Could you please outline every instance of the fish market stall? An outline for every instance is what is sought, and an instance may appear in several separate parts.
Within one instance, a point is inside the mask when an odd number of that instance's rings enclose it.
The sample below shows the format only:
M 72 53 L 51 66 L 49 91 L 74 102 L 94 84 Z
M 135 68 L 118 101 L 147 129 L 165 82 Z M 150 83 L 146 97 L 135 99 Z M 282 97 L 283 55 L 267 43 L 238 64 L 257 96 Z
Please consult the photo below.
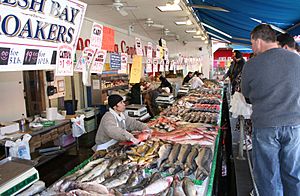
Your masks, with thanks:
M 221 119 L 221 114 L 223 91 L 221 88 L 212 89 L 204 88 L 192 91 L 187 95 L 176 101 L 176 103 L 163 111 L 161 115 L 149 122 L 148 126 L 152 128 L 152 133 L 144 132 L 136 132 L 136 138 L 142 142 L 138 146 L 133 146 L 131 142 L 121 142 L 112 146 L 106 151 L 100 151 L 68 173 L 41 194 L 50 195 L 62 193 L 73 195 L 94 195 L 98 194 L 115 195 L 199 195 L 212 195 L 219 143 Z

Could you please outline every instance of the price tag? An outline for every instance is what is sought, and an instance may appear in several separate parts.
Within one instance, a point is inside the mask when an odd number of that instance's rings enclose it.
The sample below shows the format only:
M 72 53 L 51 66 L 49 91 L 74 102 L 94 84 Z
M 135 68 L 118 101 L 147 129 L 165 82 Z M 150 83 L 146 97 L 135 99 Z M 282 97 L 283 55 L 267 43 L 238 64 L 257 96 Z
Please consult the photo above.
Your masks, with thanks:
M 98 23 L 93 23 L 92 31 L 91 34 L 90 43 L 90 47 L 96 49 L 100 49 L 102 47 L 103 31 L 103 25 L 97 24 Z
M 9 56 L 10 52 L 10 48 L 6 48 L 0 47 L 0 65 L 8 65 Z
M 89 72 L 94 73 L 99 73 L 101 74 L 103 70 L 104 65 L 106 60 L 107 52 L 106 50 L 97 50 L 97 52 L 96 52 L 94 60 L 91 66 L 91 71 Z
M 146 73 L 151 73 L 152 71 L 152 59 L 147 58 L 149 59 L 147 59 L 146 69 Z
M 72 53 L 73 55 L 72 47 L 68 45 L 60 45 L 58 49 L 58 61 L 56 65 L 56 70 L 55 75 L 58 76 L 72 76 L 73 74 L 73 66 Z
M 25 52 L 24 60 L 23 61 L 23 65 L 36 65 L 37 63 L 38 56 L 39 52 L 39 50 L 35 49 L 26 49 Z

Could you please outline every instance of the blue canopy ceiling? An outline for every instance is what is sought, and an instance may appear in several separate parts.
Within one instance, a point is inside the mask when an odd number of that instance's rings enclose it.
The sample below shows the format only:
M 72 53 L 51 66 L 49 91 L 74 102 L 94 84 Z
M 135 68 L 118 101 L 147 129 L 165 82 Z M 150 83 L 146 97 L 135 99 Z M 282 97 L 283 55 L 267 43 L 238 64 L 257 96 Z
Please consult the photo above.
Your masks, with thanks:
M 246 44 L 250 44 L 250 33 L 254 27 L 261 23 L 266 23 L 271 24 L 275 28 L 277 27 L 293 35 L 300 35 L 300 0 L 274 0 L 270 1 L 262 0 L 187 0 L 190 6 L 196 5 L 218 7 L 227 10 L 228 12 L 212 10 L 210 7 L 206 7 L 206 9 L 193 7 L 194 12 L 202 23 L 209 35 L 216 38 L 222 38 L 233 43 Z M 227 35 L 222 34 L 223 31 Z M 210 27 L 216 28 L 214 30 Z

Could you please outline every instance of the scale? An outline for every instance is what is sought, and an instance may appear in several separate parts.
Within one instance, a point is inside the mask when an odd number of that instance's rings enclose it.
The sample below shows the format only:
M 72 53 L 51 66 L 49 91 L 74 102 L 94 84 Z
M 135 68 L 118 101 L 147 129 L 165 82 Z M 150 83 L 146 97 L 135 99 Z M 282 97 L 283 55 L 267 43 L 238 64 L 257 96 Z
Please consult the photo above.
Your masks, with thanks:
M 86 107 L 88 108 L 81 109 L 76 111 L 77 116 L 78 115 L 82 115 L 81 114 L 85 115 L 85 119 L 86 118 L 94 117 L 95 115 L 95 108 L 91 107 Z
M 181 89 L 178 90 L 178 94 L 184 94 L 184 95 L 188 93 L 190 88 L 189 86 L 185 86 L 185 85 L 179 88 Z
M 151 117 L 147 111 L 147 107 L 146 109 L 145 105 L 133 104 L 126 106 L 125 114 L 126 114 L 131 117 L 135 118 L 141 121 L 143 121 L 150 118 Z
M 156 102 L 160 104 L 173 104 L 175 101 L 173 94 L 161 94 L 156 98 Z
M 17 194 L 39 180 L 39 176 L 38 172 L 33 166 L 33 165 L 32 161 L 28 160 L 11 157 L 8 157 L 0 161 L 0 196 L 8 196 L 12 195 L 12 196 Z

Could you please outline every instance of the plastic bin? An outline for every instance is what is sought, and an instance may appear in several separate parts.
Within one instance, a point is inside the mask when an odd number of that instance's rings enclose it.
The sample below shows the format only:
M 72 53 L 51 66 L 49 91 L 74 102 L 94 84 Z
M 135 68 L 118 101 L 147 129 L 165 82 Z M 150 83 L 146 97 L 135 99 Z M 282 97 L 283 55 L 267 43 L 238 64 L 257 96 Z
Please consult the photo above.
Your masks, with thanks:
M 65 100 L 64 103 L 64 105 L 66 112 L 67 115 L 71 115 L 75 114 L 76 109 L 77 111 L 77 106 L 78 100 L 75 100 L 75 109 L 74 111 L 73 105 L 73 101 L 71 100 Z

